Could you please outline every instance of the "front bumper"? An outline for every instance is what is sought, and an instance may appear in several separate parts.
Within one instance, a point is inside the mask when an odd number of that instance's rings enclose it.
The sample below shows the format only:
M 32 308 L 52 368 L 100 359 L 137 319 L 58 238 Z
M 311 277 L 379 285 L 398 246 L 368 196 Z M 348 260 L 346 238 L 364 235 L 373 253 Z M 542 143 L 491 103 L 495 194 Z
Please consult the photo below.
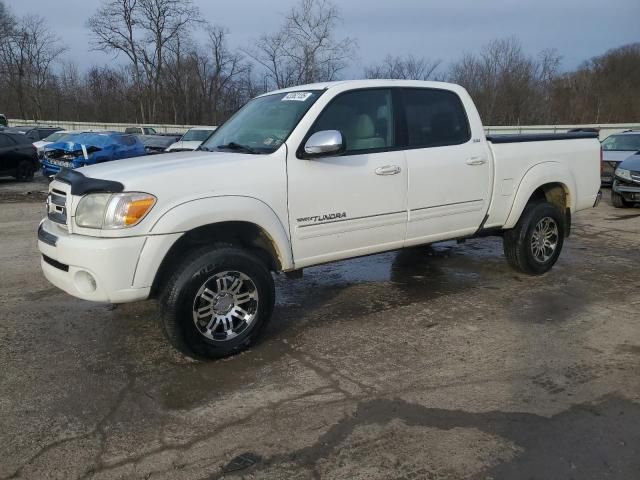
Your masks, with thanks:
M 617 178 L 613 180 L 612 190 L 621 195 L 626 201 L 631 202 L 640 202 L 640 184 L 623 182 Z
M 141 300 L 148 298 L 151 287 L 134 287 L 134 278 L 138 262 L 146 241 L 147 237 L 105 238 L 91 237 L 69 233 L 46 219 L 39 226 L 38 235 L 38 248 L 42 255 L 41 266 L 45 276 L 53 285 L 78 298 L 98 302 L 123 303 Z

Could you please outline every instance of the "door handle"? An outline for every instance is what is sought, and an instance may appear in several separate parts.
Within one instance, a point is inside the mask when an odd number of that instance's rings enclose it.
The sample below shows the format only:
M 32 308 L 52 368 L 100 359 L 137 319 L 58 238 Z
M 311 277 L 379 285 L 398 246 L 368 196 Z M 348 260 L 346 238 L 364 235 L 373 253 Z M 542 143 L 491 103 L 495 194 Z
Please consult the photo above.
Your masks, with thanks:
M 487 159 L 479 156 L 475 156 L 468 159 L 467 158 L 466 164 L 472 166 L 476 166 L 485 164 L 487 161 Z
M 378 175 L 382 175 L 384 176 L 389 175 L 393 175 L 397 174 L 401 172 L 401 168 L 399 166 L 395 165 L 385 165 L 387 166 L 382 166 L 375 169 L 375 173 Z

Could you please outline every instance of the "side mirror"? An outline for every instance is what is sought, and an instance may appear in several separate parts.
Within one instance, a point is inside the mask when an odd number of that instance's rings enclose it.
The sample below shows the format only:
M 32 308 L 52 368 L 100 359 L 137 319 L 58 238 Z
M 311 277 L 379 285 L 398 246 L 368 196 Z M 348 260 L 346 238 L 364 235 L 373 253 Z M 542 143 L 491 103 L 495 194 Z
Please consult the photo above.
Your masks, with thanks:
M 317 132 L 311 135 L 307 141 L 304 148 L 304 153 L 307 158 L 323 156 L 337 155 L 343 151 L 344 147 L 342 134 L 336 130 L 327 130 Z

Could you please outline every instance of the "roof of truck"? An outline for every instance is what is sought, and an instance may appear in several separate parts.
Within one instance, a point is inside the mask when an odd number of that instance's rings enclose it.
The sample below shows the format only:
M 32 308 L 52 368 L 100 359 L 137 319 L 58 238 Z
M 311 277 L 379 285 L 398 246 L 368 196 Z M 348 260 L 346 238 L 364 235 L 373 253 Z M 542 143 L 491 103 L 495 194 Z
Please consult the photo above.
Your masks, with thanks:
M 413 87 L 450 89 L 461 89 L 462 87 L 451 83 L 431 81 L 409 80 L 385 79 L 364 79 L 362 80 L 346 80 L 314 83 L 290 87 L 268 92 L 262 95 L 267 95 L 291 92 L 317 90 L 325 90 L 339 86 L 343 86 L 347 85 L 353 89 L 377 87 Z

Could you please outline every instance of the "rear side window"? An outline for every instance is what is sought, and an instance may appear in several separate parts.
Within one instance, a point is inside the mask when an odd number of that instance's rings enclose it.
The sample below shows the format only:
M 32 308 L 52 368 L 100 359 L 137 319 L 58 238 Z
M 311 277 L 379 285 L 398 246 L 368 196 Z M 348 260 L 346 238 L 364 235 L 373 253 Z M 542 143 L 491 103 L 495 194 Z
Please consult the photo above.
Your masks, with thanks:
M 26 133 L 26 137 L 32 142 L 39 141 L 40 139 L 40 137 L 38 131 L 39 130 L 33 129 Z
M 319 116 L 312 129 L 311 133 L 326 130 L 337 130 L 341 132 L 346 146 L 346 153 L 387 148 L 394 146 L 394 126 L 391 90 L 385 89 L 369 89 L 343 93 L 334 99 Z
M 428 89 L 404 89 L 403 94 L 408 147 L 431 147 L 462 144 L 470 140 L 471 134 L 465 109 L 459 97 L 454 93 L 446 90 Z
M 39 139 L 41 140 L 45 138 L 55 131 L 54 129 L 38 129 L 37 131 Z
M 136 145 L 137 141 L 136 137 L 135 137 L 131 135 L 123 135 L 116 137 L 119 139 L 120 143 L 126 146 L 131 146 Z

